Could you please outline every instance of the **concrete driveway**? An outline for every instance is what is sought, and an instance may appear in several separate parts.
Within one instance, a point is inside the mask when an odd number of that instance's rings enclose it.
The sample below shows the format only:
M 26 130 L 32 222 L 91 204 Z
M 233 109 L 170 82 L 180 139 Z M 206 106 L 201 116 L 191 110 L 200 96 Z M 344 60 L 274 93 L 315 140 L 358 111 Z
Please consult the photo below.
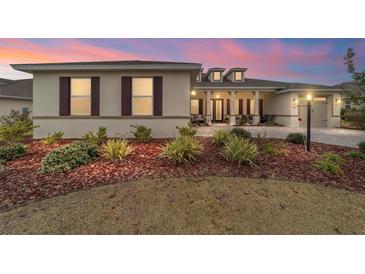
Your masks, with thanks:
M 357 147 L 360 141 L 365 141 L 365 131 L 344 129 L 336 128 L 312 128 L 312 141 L 317 142 L 329 144 L 340 145 L 350 147 Z M 299 132 L 306 133 L 306 129 L 304 128 L 277 127 L 265 126 L 239 126 L 251 132 L 252 136 L 256 137 L 258 133 L 262 134 L 266 133 L 266 137 L 271 138 L 276 138 L 283 139 L 291 132 Z M 197 136 L 212 136 L 214 132 L 221 129 L 228 130 L 232 129 L 233 127 L 226 124 L 214 124 L 216 125 L 198 127 Z

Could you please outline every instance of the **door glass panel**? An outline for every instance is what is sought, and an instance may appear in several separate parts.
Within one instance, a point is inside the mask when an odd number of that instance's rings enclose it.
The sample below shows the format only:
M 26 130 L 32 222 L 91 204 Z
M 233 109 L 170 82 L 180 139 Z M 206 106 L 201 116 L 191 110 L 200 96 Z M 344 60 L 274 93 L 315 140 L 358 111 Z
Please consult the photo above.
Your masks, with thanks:
M 221 100 L 217 100 L 216 103 L 216 108 L 215 119 L 219 121 L 223 120 L 222 119 L 222 102 Z

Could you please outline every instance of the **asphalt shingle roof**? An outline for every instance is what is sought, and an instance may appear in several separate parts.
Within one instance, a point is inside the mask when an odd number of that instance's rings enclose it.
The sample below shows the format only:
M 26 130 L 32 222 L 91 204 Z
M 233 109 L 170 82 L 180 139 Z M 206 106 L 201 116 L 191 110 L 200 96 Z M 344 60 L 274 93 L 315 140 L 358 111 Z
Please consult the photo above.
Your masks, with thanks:
M 8 84 L 0 86 L 0 97 L 4 96 L 9 97 L 16 97 L 23 98 L 32 99 L 33 91 L 33 79 L 23 79 L 21 80 L 14 80 L 12 81 Z

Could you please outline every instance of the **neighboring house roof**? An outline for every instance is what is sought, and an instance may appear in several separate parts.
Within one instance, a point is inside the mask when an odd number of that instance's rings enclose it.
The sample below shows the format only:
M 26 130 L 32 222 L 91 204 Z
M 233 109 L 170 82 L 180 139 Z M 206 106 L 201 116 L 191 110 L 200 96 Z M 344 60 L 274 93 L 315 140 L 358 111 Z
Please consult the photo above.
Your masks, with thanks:
M 278 94 L 296 91 L 313 91 L 330 92 L 334 92 L 334 91 L 338 92 L 342 92 L 343 90 L 340 88 L 332 86 L 324 85 L 313 84 L 299 83 L 292 83 L 287 87 L 276 92 Z
M 10 80 L 10 83 L 0 86 L 0 98 L 10 98 L 19 99 L 32 100 L 33 90 L 33 79 L 25 79 L 21 80 Z
M 12 67 L 17 70 L 26 72 L 45 71 L 75 70 L 153 70 L 180 70 L 197 71 L 196 74 L 200 71 L 202 64 L 198 63 L 177 62 L 157 61 L 150 61 L 132 60 L 130 61 L 104 61 L 82 62 L 49 63 L 20 64 L 11 64 Z

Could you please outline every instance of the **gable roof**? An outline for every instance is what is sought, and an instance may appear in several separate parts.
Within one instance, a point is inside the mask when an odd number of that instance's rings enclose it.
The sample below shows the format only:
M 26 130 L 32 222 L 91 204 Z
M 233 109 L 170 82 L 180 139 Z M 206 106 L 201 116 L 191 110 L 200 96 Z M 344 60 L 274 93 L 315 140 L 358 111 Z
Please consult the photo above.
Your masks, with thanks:
M 8 98 L 21 99 L 32 100 L 33 90 L 33 79 L 23 79 L 21 80 L 10 80 L 10 83 L 3 85 L 0 86 L 0 98 Z

